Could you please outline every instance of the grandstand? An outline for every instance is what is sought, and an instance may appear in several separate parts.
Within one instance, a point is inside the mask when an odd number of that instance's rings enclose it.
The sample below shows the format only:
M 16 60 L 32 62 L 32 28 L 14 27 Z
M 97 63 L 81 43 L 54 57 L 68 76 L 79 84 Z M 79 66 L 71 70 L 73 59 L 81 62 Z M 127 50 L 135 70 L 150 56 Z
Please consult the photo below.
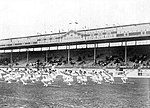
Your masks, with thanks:
M 114 69 L 118 66 L 124 66 L 127 68 L 138 68 L 138 66 L 142 66 L 142 68 L 150 68 L 150 62 L 149 50 L 150 38 L 149 39 L 150 32 L 150 23 L 143 23 L 137 24 L 126 25 L 111 27 L 91 29 L 74 31 L 74 30 L 67 32 L 55 33 L 51 34 L 47 34 L 35 36 L 22 37 L 18 38 L 13 38 L 0 40 L 0 57 L 1 62 L 0 63 L 1 67 L 6 67 L 12 65 L 15 67 L 24 67 L 30 64 L 33 66 L 37 61 L 40 61 L 41 66 L 48 66 L 54 63 L 58 67 L 73 67 L 96 68 L 94 67 L 100 68 L 104 66 L 108 68 L 114 68 Z

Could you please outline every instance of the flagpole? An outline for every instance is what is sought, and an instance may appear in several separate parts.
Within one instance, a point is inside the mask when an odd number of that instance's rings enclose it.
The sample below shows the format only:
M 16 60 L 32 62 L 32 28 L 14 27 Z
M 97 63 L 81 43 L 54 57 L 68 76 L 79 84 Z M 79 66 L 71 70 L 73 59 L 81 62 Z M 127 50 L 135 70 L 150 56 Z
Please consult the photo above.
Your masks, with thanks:
M 76 30 L 76 26 L 78 23 L 79 22 L 75 22 L 75 32 Z
M 73 23 L 69 23 L 68 33 L 70 30 L 70 25 Z

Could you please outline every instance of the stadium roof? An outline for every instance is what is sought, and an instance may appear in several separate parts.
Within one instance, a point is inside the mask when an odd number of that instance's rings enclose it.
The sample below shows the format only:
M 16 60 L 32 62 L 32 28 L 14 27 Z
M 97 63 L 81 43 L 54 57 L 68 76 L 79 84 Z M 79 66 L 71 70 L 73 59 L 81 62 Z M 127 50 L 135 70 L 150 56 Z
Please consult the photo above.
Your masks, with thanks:
M 113 26 L 107 27 L 97 28 L 82 30 L 77 30 L 77 32 L 87 31 L 91 31 L 103 29 L 115 28 L 120 27 L 134 26 L 141 25 L 150 24 L 150 21 L 149 23 L 145 23 L 131 24 L 125 25 Z M 69 33 L 67 32 L 60 32 L 58 33 L 44 34 L 37 35 L 29 36 L 20 37 L 12 38 L 2 39 L 0 40 L 4 40 L 17 39 L 22 38 L 33 37 L 46 36 L 51 35 L 55 35 Z M 70 31 L 69 30 L 69 32 L 70 32 Z

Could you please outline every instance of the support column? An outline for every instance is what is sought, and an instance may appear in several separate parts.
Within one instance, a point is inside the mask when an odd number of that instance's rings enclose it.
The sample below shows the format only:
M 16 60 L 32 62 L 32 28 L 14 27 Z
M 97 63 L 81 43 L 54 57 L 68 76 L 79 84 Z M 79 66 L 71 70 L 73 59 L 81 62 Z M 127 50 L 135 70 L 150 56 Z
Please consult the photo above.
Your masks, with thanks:
M 68 50 L 68 64 L 70 64 L 70 47 Z
M 48 62 L 48 51 L 45 51 L 45 62 Z
M 127 65 L 127 42 L 125 42 L 125 59 L 124 57 L 125 61 L 125 65 Z
M 27 65 L 29 62 L 29 51 L 27 49 Z
M 96 45 L 94 48 L 94 63 L 96 63 Z
M 12 67 L 13 64 L 13 50 L 11 50 L 10 60 L 11 64 Z

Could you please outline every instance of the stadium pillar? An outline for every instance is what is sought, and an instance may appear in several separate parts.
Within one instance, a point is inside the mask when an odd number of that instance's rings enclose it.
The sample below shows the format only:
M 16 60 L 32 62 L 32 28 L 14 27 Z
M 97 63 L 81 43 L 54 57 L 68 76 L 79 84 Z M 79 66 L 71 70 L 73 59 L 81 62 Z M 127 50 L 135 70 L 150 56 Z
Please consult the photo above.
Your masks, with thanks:
M 70 49 L 68 49 L 68 64 L 70 64 Z
M 96 62 L 96 47 L 94 47 L 94 65 Z
M 48 57 L 48 51 L 46 51 L 45 54 L 45 62 L 48 62 L 48 59 L 47 61 Z
M 27 49 L 27 65 L 29 61 L 29 51 Z
M 125 42 L 125 59 L 124 57 L 125 61 L 125 65 L 127 65 L 127 42 Z
M 12 67 L 13 64 L 13 50 L 11 50 L 10 60 L 11 64 Z

